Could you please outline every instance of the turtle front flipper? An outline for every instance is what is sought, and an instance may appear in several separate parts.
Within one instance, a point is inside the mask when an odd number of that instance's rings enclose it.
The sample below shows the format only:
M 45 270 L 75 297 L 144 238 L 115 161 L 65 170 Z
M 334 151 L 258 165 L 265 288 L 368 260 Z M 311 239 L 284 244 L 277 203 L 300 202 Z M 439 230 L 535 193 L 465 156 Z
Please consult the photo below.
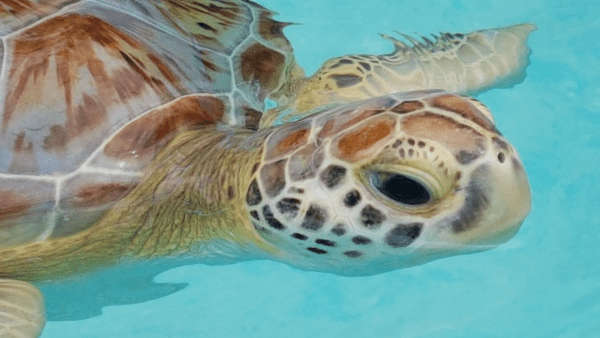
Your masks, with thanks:
M 423 37 L 419 40 L 404 34 L 400 34 L 406 42 L 387 35 L 381 36 L 393 42 L 396 48 L 393 53 L 385 55 L 349 55 L 330 59 L 310 78 L 300 81 L 299 90 L 294 102 L 290 106 L 292 113 L 288 118 L 293 119 L 314 108 L 325 104 L 354 101 L 399 92 L 418 90 L 438 89 L 463 94 L 472 94 L 492 87 L 509 86 L 519 82 L 523 79 L 528 62 L 529 50 L 527 43 L 528 36 L 536 27 L 528 23 L 501 28 L 481 30 L 465 34 L 442 33 L 429 38 Z
M 23 338 L 37 337 L 40 335 L 45 323 L 45 315 L 43 297 L 40 291 L 34 285 L 21 281 L 4 279 L 0 279 L 0 337 Z

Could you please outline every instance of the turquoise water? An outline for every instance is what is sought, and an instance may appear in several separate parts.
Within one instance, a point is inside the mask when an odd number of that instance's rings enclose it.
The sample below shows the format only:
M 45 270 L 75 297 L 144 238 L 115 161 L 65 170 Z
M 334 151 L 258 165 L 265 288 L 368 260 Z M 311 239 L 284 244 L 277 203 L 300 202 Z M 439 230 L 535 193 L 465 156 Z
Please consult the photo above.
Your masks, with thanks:
M 250 262 L 226 266 L 187 266 L 160 273 L 155 279 L 162 286 L 145 289 L 147 283 L 129 281 L 121 286 L 119 279 L 99 276 L 93 285 L 67 285 L 49 296 L 50 312 L 72 312 L 69 318 L 83 318 L 94 314 L 74 305 L 82 295 L 95 294 L 98 304 L 138 303 L 131 305 L 106 306 L 101 314 L 85 320 L 49 321 L 43 337 L 428 337 L 600 337 L 600 183 L 598 166 L 600 162 L 600 39 L 600 3 L 596 1 L 414 1 L 327 1 L 261 0 L 261 4 L 280 12 L 279 20 L 304 23 L 287 29 L 300 63 L 310 73 L 329 57 L 350 53 L 383 53 L 392 48 L 375 33 L 395 31 L 425 33 L 443 31 L 457 32 L 524 22 L 534 22 L 539 28 L 529 40 L 533 52 L 527 78 L 514 88 L 494 90 L 479 96 L 491 109 L 501 130 L 519 151 L 527 169 L 533 193 L 533 209 L 518 235 L 506 245 L 488 252 L 439 260 L 422 266 L 369 277 L 351 278 L 301 271 L 273 262 Z M 113 301 L 104 290 L 119 288 L 122 293 Z M 154 274 L 146 271 L 146 281 Z

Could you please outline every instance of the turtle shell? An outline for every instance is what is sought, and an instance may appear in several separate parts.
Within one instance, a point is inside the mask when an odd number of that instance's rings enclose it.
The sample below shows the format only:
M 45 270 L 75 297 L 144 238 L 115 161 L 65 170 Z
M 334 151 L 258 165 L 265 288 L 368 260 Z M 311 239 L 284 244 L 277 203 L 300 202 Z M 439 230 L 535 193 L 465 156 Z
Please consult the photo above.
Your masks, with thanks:
M 281 31 L 285 24 L 273 20 L 271 12 L 250 1 L 168 0 L 106 0 L 84 1 L 62 0 L 1 0 L 0 5 L 0 170 L 0 248 L 74 234 L 93 225 L 106 211 L 138 184 L 144 169 L 160 149 L 179 132 L 218 122 L 253 128 L 257 126 L 264 99 L 279 88 L 285 80 L 286 69 L 292 62 L 292 49 Z

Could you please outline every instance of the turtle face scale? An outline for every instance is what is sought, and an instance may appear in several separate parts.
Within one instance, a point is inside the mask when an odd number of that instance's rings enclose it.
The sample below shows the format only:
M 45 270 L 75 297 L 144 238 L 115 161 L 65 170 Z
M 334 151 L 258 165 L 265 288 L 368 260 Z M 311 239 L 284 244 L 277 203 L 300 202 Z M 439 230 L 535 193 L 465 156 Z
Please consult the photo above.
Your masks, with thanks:
M 438 91 L 422 91 L 381 97 L 341 106 L 275 129 L 266 142 L 261 163 L 251 181 L 246 198 L 248 214 L 260 237 L 273 246 L 278 259 L 302 268 L 351 275 L 372 274 L 422 263 L 436 258 L 495 247 L 515 234 L 530 208 L 530 192 L 527 178 L 516 151 L 497 131 L 486 108 L 476 101 Z

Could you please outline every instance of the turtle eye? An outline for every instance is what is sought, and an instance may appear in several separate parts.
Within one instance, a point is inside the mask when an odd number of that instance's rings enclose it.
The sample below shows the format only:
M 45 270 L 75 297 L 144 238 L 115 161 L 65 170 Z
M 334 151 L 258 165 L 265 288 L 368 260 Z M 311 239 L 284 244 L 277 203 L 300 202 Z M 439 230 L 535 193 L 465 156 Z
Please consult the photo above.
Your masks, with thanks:
M 431 194 L 425 185 L 415 179 L 405 175 L 386 172 L 373 172 L 371 175 L 371 184 L 380 192 L 387 197 L 402 204 L 414 206 L 426 204 L 431 200 Z

